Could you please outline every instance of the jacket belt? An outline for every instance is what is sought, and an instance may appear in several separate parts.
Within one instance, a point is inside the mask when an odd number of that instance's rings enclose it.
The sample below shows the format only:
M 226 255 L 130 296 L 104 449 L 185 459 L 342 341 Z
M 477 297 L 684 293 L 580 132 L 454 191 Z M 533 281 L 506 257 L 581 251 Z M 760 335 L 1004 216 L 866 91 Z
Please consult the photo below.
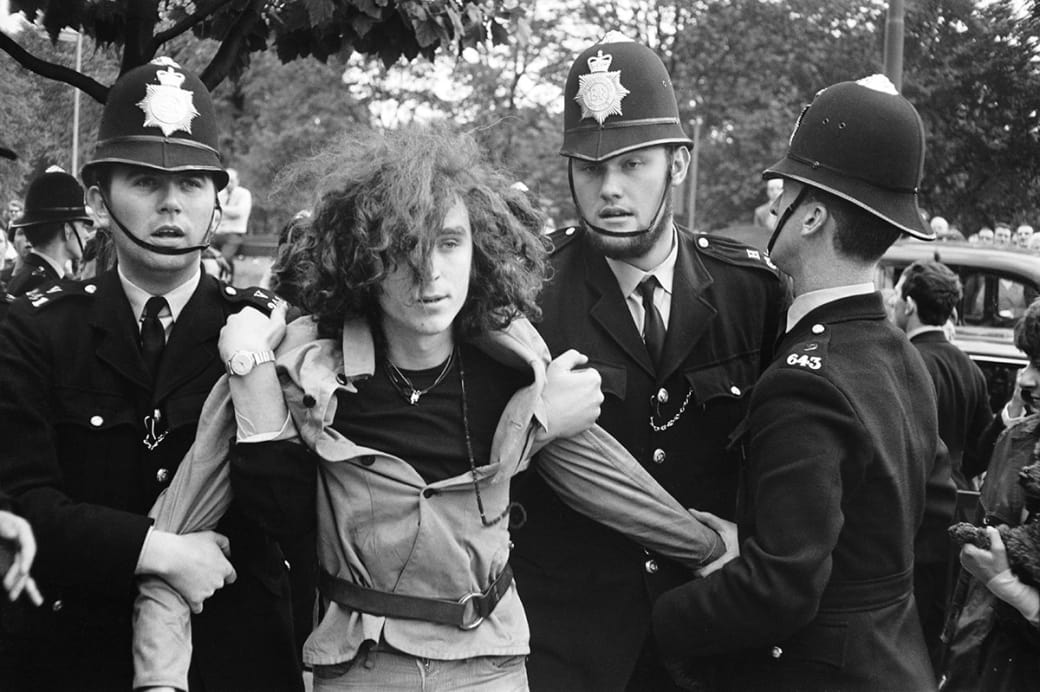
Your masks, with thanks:
M 820 610 L 829 612 L 854 611 L 885 607 L 905 599 L 913 592 L 913 571 L 911 567 L 903 572 L 868 580 L 844 581 L 833 581 L 826 586 L 821 599 Z
M 455 626 L 464 630 L 476 628 L 493 611 L 513 581 L 513 572 L 508 564 L 484 592 L 472 592 L 456 600 L 419 597 L 382 591 L 361 586 L 332 575 L 323 569 L 319 569 L 318 584 L 319 590 L 324 597 L 352 610 L 380 616 L 417 620 Z

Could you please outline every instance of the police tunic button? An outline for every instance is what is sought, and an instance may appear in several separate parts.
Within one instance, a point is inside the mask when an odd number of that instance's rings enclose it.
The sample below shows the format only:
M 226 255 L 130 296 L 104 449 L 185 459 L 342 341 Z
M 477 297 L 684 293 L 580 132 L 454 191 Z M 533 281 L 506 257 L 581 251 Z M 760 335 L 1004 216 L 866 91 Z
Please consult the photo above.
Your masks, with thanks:
M 741 390 L 739 386 L 734 385 L 730 387 L 730 392 L 735 396 L 740 396 L 741 394 Z
M 52 611 L 56 613 L 61 611 L 63 609 L 64 605 L 62 600 L 59 599 L 54 601 L 52 605 Z
M 236 289 L 232 286 L 225 286 L 225 292 L 229 295 L 234 295 L 237 293 L 237 289 Z
M 658 572 L 659 566 L 655 559 L 649 559 L 645 561 L 644 567 L 645 571 L 649 574 L 654 574 Z
M 570 236 L 574 234 L 575 232 L 575 228 L 573 227 L 568 227 L 564 232 L 565 236 Z
M 88 294 L 92 294 L 96 292 L 97 288 L 95 284 L 88 284 L 84 286 L 84 292 Z
M 664 404 L 668 403 L 669 397 L 668 391 L 664 387 L 658 390 L 656 395 L 656 399 L 659 403 Z
M 168 480 L 169 474 L 168 469 L 164 468 L 159 468 L 156 473 L 156 481 L 159 483 L 164 483 Z
M 654 463 L 660 464 L 664 462 L 666 458 L 666 452 L 662 449 L 659 448 L 654 450 L 652 457 Z
M 697 242 L 698 246 L 702 248 L 706 248 L 709 246 L 709 242 L 707 238 L 701 237 L 700 237 Z
M 769 654 L 775 659 L 779 659 L 783 655 L 783 651 L 781 647 L 777 646 L 773 646 Z
M 95 415 L 90 418 L 90 424 L 94 427 L 99 427 L 103 425 L 104 421 L 103 417 L 99 415 Z
M 814 324 L 811 328 L 811 332 L 817 335 L 821 334 L 825 331 L 825 327 L 821 324 Z

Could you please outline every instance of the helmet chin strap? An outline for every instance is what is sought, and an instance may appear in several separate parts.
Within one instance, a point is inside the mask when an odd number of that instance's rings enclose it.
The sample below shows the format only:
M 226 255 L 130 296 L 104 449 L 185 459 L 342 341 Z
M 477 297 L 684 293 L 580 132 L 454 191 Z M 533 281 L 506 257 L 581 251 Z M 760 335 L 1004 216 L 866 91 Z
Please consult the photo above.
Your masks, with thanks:
M 773 232 L 767 245 L 767 252 L 771 253 L 780 232 L 783 227 L 797 208 L 803 201 L 807 193 L 808 187 L 803 185 L 790 205 L 784 209 L 777 219 Z
M 575 193 L 573 181 L 573 159 L 568 159 L 568 181 L 573 200 L 581 223 L 586 227 L 599 234 L 618 238 L 638 236 L 647 233 L 658 226 L 663 217 L 672 179 L 671 166 L 668 166 L 664 188 L 656 211 L 649 225 L 645 228 L 639 230 L 623 232 L 613 231 L 593 224 L 586 218 Z
M 80 254 L 82 258 L 82 256 L 85 250 L 83 241 L 77 228 L 74 223 L 76 222 L 68 221 L 64 222 L 71 227 L 72 233 L 76 239 L 80 250 Z
M 184 255 L 203 250 L 209 247 L 211 239 L 215 231 L 216 226 L 219 221 L 217 214 L 221 209 L 219 199 L 215 199 L 215 204 L 206 233 L 201 244 L 180 248 L 174 248 L 153 244 L 139 238 L 129 231 L 115 214 L 111 204 L 105 192 L 99 188 L 101 194 L 109 215 L 115 226 L 129 239 L 135 244 L 143 249 L 157 254 L 174 256 L 175 255 Z

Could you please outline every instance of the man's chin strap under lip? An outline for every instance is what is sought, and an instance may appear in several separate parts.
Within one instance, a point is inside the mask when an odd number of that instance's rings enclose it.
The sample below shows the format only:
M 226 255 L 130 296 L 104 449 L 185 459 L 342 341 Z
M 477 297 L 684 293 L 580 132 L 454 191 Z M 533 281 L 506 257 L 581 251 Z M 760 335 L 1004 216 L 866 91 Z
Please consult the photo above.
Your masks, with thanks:
M 645 229 L 625 232 L 612 231 L 593 224 L 585 217 L 575 193 L 573 181 L 573 159 L 568 158 L 568 182 L 577 213 L 582 224 L 593 231 L 600 234 L 619 238 L 636 236 L 644 234 L 657 227 L 664 213 L 667 198 L 670 193 L 672 175 L 670 164 L 667 170 L 664 188 L 656 212 L 649 225 Z
M 803 186 L 789 206 L 788 205 L 778 217 L 772 234 L 767 245 L 767 252 L 771 253 L 775 243 L 782 228 L 787 221 L 804 199 L 807 192 L 807 186 Z
M 179 248 L 173 248 L 152 244 L 137 237 L 127 229 L 114 213 L 112 206 L 106 194 L 99 188 L 110 218 L 116 227 L 129 239 L 135 244 L 148 251 L 164 255 L 183 255 L 206 249 L 210 244 L 210 240 L 215 230 L 215 220 L 217 212 L 221 208 L 218 199 L 213 210 L 207 231 L 202 244 Z

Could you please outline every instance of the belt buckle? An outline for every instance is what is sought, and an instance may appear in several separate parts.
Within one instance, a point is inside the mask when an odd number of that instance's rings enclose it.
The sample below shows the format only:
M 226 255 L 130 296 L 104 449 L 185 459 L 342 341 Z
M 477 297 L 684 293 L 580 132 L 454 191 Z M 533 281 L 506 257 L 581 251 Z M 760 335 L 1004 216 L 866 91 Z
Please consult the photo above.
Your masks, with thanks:
M 476 619 L 471 623 L 457 625 L 462 630 L 472 630 L 479 626 L 485 619 L 485 617 L 481 615 L 477 615 Z M 483 595 L 482 593 L 476 592 L 470 592 L 459 599 L 458 604 L 464 607 L 472 600 Z M 477 614 L 476 605 L 474 605 L 474 614 Z

